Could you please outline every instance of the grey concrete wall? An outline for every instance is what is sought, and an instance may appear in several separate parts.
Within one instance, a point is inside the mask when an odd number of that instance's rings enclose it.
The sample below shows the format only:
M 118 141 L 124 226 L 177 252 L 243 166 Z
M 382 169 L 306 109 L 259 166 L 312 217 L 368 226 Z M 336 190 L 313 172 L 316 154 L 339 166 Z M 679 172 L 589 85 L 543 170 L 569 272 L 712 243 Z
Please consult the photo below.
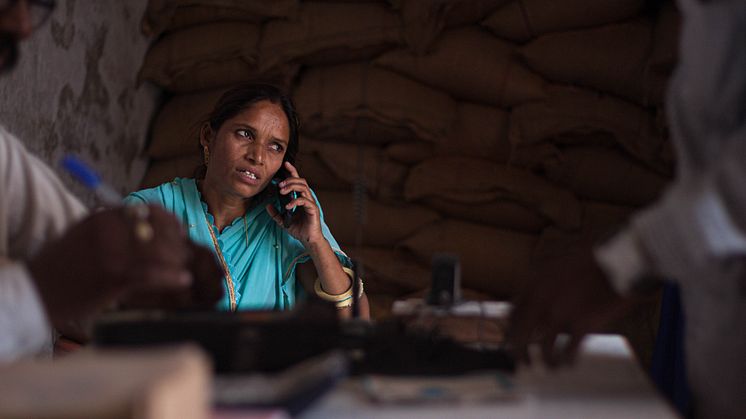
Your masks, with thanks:
M 159 94 L 158 90 L 149 85 L 136 86 L 136 75 L 150 41 L 141 34 L 139 25 L 147 0 L 60 0 L 50 19 L 28 40 L 21 44 L 19 62 L 13 71 L 0 75 L 0 123 L 21 139 L 29 149 L 49 163 L 59 173 L 59 160 L 67 153 L 74 153 L 92 164 L 115 188 L 124 193 L 136 188 L 144 172 L 146 161 L 141 154 Z M 61 173 L 64 182 L 88 204 L 94 203 L 92 195 Z

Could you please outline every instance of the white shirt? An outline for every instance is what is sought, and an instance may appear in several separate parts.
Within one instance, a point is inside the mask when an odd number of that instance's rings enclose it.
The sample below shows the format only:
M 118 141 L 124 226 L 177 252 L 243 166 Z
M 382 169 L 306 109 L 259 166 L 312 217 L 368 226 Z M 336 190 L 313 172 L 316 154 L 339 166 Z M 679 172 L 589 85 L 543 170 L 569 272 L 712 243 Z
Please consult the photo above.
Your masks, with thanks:
M 39 250 L 46 241 L 59 235 L 73 222 L 86 214 L 86 209 L 79 200 L 70 194 L 54 173 L 42 161 L 30 154 L 17 139 L 0 126 L 0 362 L 9 361 L 25 355 L 37 354 L 51 348 L 51 329 L 33 281 L 26 268 L 25 261 Z
M 642 273 L 653 273 L 679 283 L 684 308 L 688 378 L 699 417 L 746 417 L 746 268 L 746 0 L 720 0 L 716 1 L 680 0 L 679 5 L 684 18 L 681 33 L 679 64 L 669 86 L 667 108 L 671 132 L 677 151 L 677 178 L 660 201 L 634 217 L 627 229 L 596 250 L 597 259 L 617 290 L 624 293 L 632 288 L 634 280 Z

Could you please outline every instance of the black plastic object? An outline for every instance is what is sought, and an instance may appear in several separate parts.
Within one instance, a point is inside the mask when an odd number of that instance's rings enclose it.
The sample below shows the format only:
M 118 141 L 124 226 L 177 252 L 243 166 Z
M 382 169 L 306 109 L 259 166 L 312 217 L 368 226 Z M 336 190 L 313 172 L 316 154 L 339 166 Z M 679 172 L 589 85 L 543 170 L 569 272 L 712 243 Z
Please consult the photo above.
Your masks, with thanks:
M 336 337 L 340 335 L 336 311 L 333 306 L 314 302 L 291 312 L 160 312 L 156 311 L 115 313 L 105 316 L 95 325 L 93 343 L 99 346 L 143 346 L 185 342 L 195 342 L 211 355 L 216 373 L 237 373 L 257 371 L 278 371 L 296 363 L 338 347 Z
M 426 300 L 427 304 L 435 306 L 450 306 L 460 301 L 461 297 L 461 275 L 460 262 L 457 256 L 450 254 L 435 254 L 432 260 L 432 271 L 431 286 Z

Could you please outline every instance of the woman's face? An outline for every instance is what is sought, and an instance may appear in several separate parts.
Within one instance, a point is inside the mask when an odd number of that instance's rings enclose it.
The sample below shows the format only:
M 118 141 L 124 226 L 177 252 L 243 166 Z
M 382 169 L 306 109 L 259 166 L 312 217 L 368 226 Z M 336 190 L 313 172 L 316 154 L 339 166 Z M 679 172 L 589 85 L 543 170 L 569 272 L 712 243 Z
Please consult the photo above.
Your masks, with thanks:
M 232 118 L 225 121 L 216 133 L 208 128 L 202 130 L 201 144 L 209 148 L 209 160 L 205 177 L 205 181 L 225 194 L 246 199 L 255 196 L 265 188 L 283 164 L 283 160 L 289 141 L 289 125 L 287 117 L 280 106 L 266 100 L 255 103 Z

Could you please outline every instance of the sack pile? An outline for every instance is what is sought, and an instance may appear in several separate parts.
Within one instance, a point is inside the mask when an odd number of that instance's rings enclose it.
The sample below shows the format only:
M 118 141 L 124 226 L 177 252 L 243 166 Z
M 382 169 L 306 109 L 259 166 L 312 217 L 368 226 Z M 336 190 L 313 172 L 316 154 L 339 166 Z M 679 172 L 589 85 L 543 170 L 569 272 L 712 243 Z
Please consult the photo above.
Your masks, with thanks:
M 169 96 L 154 123 L 148 153 L 153 162 L 142 186 L 152 186 L 178 176 L 189 176 L 202 159 L 198 144 L 201 125 L 222 92 L 237 82 L 268 81 L 284 87 L 294 99 L 301 119 L 301 144 L 297 164 L 321 202 L 327 224 L 344 249 L 361 260 L 366 274 L 366 288 L 374 302 L 374 315 L 383 315 L 392 299 L 423 292 L 430 282 L 429 265 L 435 253 L 448 252 L 460 256 L 464 287 L 492 298 L 507 298 L 528 278 L 532 264 L 579 242 L 592 239 L 621 224 L 636 209 L 657 199 L 673 173 L 673 156 L 663 116 L 665 84 L 676 61 L 678 13 L 669 3 L 655 11 L 642 0 L 599 2 L 595 0 L 469 0 L 439 1 L 401 0 L 354 2 L 345 1 L 151 0 L 143 20 L 143 31 L 156 38 L 143 63 L 139 79 L 160 85 Z

